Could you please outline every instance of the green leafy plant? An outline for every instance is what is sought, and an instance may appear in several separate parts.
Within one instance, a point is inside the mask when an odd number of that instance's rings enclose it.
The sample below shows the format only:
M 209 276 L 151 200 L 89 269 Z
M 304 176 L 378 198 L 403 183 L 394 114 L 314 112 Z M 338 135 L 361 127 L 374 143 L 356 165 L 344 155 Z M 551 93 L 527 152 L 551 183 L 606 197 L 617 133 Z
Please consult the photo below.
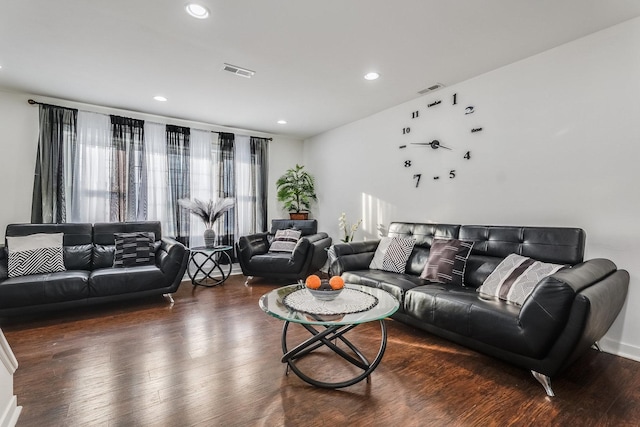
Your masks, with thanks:
M 315 191 L 315 184 L 313 176 L 304 170 L 304 166 L 296 164 L 295 168 L 288 169 L 276 182 L 277 190 L 277 200 L 283 203 L 285 210 L 297 213 L 309 211 L 312 202 L 317 201 L 317 197 Z

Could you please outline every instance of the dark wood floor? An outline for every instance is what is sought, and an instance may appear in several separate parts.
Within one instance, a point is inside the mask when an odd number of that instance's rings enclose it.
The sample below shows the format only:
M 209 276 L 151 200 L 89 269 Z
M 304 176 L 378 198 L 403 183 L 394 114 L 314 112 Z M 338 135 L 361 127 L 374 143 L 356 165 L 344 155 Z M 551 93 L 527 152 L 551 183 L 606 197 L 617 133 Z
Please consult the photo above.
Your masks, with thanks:
M 263 313 L 258 306 L 259 296 L 274 288 L 274 284 L 256 279 L 248 288 L 243 285 L 244 276 L 233 276 L 222 288 L 193 288 L 188 282 L 183 283 L 172 307 L 162 297 L 27 318 L 2 319 L 0 324 L 20 364 L 14 378 L 14 391 L 23 410 L 17 425 L 24 426 L 336 426 L 340 425 L 403 426 L 503 426 L 511 425 L 560 426 L 623 426 L 640 425 L 640 363 L 592 350 L 552 383 L 557 396 L 549 399 L 530 373 L 390 320 L 387 353 L 370 380 L 339 390 L 318 389 L 306 384 L 293 374 L 285 375 L 280 340 L 282 322 Z M 304 362 L 318 375 L 342 375 L 348 369 L 321 354 Z M 375 324 L 366 324 L 352 331 L 363 348 L 374 347 L 380 334 Z

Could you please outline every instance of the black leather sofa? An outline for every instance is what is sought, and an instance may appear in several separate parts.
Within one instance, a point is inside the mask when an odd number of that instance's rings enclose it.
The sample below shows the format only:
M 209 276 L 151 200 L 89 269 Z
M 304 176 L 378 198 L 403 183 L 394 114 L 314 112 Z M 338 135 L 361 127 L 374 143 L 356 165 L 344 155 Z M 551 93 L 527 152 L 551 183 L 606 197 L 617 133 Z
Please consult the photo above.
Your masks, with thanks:
M 253 276 L 284 280 L 296 280 L 305 278 L 325 265 L 327 258 L 327 249 L 331 246 L 332 240 L 326 233 L 317 231 L 317 219 L 301 220 L 273 219 L 270 231 L 240 237 L 236 246 L 239 263 L 243 273 L 247 278 L 247 283 Z M 269 252 L 271 239 L 277 230 L 285 230 L 287 229 L 296 229 L 301 231 L 301 237 L 292 253 L 279 253 Z
M 414 237 L 416 242 L 403 274 L 368 269 L 380 240 L 334 245 L 335 257 L 331 261 L 330 270 L 332 274 L 340 274 L 347 282 L 385 289 L 400 301 L 400 308 L 393 318 L 529 370 L 542 385 L 549 396 L 553 396 L 550 380 L 568 366 L 593 345 L 607 332 L 619 313 L 626 298 L 630 275 L 607 259 L 584 260 L 585 231 L 575 228 L 524 227 L 404 223 L 397 222 L 390 225 L 388 236 Z M 476 290 L 503 259 L 512 252 L 541 261 L 570 265 L 539 282 L 521 307 L 496 298 L 481 297 Z M 452 238 L 475 242 L 464 272 L 465 286 L 456 286 L 430 282 L 419 278 L 434 238 Z
M 63 254 L 66 271 L 8 278 L 8 258 L 6 242 L 0 253 L 0 316 L 17 315 L 46 310 L 60 309 L 158 294 L 171 294 L 177 290 L 185 273 L 189 252 L 183 245 L 172 238 L 162 237 L 160 222 L 128 222 L 124 223 L 98 223 L 94 225 L 86 223 L 46 224 L 11 224 L 7 226 L 6 236 L 23 236 L 38 233 L 63 233 Z M 154 252 L 155 265 L 113 268 L 115 247 L 114 233 L 136 231 L 153 232 L 155 236 Z

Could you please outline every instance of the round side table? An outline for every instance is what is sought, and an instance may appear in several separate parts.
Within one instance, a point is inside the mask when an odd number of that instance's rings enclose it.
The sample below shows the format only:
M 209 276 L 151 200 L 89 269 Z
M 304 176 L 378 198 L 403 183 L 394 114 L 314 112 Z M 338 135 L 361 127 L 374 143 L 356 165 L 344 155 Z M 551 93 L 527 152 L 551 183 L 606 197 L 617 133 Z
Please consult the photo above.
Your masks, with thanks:
M 227 251 L 233 250 L 232 246 L 225 246 L 207 247 L 202 246 L 198 247 L 190 248 L 190 256 L 187 271 L 193 286 L 213 287 L 223 284 L 229 276 L 232 270 L 232 260 Z M 228 267 L 226 273 L 223 268 L 225 264 L 221 264 L 221 261 L 226 259 Z M 196 267 L 193 272 L 191 266 Z

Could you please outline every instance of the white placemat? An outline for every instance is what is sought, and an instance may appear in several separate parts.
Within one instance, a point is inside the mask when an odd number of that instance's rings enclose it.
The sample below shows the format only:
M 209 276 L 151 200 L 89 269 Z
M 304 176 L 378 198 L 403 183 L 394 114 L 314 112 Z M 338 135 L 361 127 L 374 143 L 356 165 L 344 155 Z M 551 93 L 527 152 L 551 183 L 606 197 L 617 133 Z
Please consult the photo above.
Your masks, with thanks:
M 306 313 L 324 315 L 335 315 L 356 313 L 368 310 L 377 305 L 378 301 L 377 297 L 362 291 L 354 289 L 346 288 L 333 300 L 329 301 L 322 301 L 314 298 L 308 290 L 305 288 L 292 292 L 283 299 L 283 303 L 287 308 Z

